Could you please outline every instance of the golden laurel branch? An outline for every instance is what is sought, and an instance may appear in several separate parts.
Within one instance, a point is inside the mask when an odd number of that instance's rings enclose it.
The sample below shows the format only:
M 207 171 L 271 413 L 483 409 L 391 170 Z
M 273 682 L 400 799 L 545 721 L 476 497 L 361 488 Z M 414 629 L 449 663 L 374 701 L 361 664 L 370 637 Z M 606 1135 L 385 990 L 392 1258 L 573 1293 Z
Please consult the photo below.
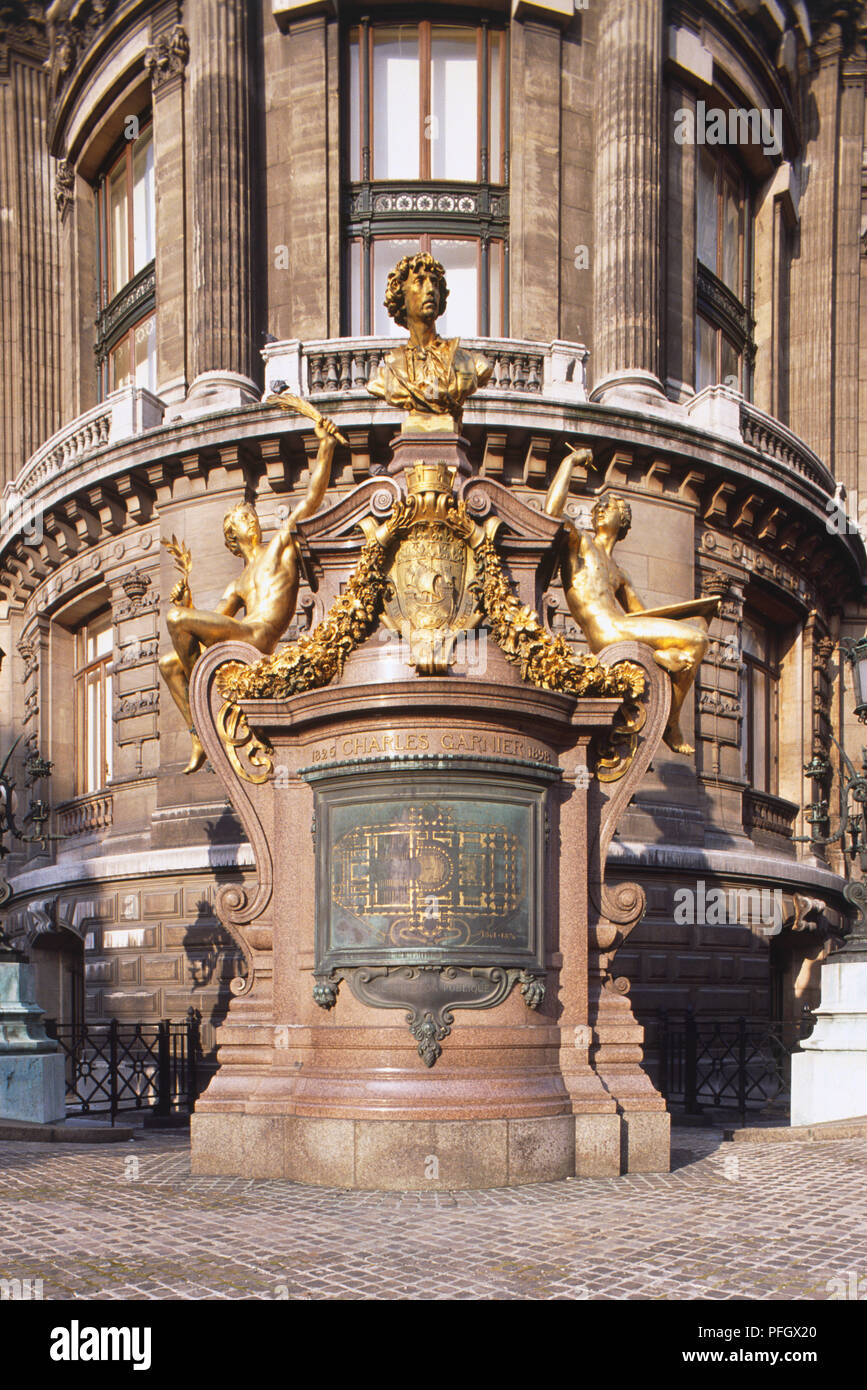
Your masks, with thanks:
M 176 568 L 184 580 L 188 583 L 192 567 L 192 555 L 186 543 L 178 540 L 173 533 L 170 540 L 162 537 L 161 543 L 173 558 Z

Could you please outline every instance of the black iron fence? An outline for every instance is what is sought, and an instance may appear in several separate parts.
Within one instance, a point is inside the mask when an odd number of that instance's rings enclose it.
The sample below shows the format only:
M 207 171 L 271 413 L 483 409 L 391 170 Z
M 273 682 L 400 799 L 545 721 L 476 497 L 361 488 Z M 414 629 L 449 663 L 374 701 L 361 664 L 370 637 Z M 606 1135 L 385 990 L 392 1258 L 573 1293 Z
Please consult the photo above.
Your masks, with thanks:
M 712 1112 L 737 1112 L 743 1121 L 749 1115 L 772 1109 L 787 1113 L 790 1100 L 791 1056 L 812 1030 L 816 1020 L 806 1011 L 802 1019 L 779 1024 L 748 1017 L 722 1017 L 661 1011 L 641 1019 L 645 1029 L 645 1067 L 671 1108 L 696 1116 Z
M 200 1090 L 201 1052 L 199 1017 L 193 1010 L 181 1023 L 165 1020 L 150 1024 L 121 1022 L 115 1019 L 105 1024 L 61 1024 L 46 1019 L 46 1033 L 58 1041 L 66 1062 L 66 1106 L 68 1115 L 109 1114 L 113 1125 L 117 1114 L 144 1109 L 164 1118 L 174 1113 L 191 1113 Z

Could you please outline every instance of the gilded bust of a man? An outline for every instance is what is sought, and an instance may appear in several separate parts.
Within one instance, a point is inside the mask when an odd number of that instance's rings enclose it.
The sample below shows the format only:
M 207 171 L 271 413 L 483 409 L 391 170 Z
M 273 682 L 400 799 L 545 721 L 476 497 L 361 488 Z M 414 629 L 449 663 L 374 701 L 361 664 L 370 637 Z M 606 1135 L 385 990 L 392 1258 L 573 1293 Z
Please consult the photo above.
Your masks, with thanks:
M 404 257 L 389 274 L 384 304 L 392 318 L 409 332 L 409 341 L 392 349 L 367 386 L 369 393 L 409 412 L 400 432 L 460 432 L 462 408 L 466 398 L 489 381 L 493 368 L 483 356 L 461 348 L 458 339 L 441 339 L 436 332 L 436 319 L 444 312 L 448 292 L 443 265 L 426 252 Z

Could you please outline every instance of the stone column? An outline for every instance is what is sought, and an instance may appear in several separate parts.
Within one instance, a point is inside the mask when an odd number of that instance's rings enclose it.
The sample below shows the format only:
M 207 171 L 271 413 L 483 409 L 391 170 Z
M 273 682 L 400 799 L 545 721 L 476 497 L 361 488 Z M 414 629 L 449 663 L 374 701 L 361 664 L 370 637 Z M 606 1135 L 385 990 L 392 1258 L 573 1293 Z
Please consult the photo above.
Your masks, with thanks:
M 255 366 L 252 259 L 251 143 L 252 139 L 249 7 L 243 0 L 200 0 L 191 10 L 190 54 L 191 156 L 193 265 L 191 366 L 193 381 L 184 412 L 228 408 L 260 398 L 253 378 Z
M 0 451 L 0 488 L 18 474 L 24 462 L 60 425 L 60 359 L 58 337 L 58 221 L 53 192 L 52 164 L 46 145 L 47 79 L 43 64 L 46 51 L 38 24 L 28 21 L 22 7 L 13 7 L 0 38 L 0 299 Z
M 591 364 L 595 385 L 591 399 L 608 400 L 617 395 L 659 402 L 663 393 L 660 378 L 660 184 L 663 0 L 609 0 L 601 11 L 596 68 L 598 73 L 597 150 L 595 181 L 594 334 Z
M 835 291 L 834 432 L 834 473 L 851 494 L 859 488 L 859 380 L 861 208 L 862 196 L 862 153 L 864 149 L 865 87 L 867 80 L 867 57 L 855 53 L 843 62 L 840 113 Z
M 154 41 L 144 60 L 151 77 L 155 152 L 156 216 L 156 280 L 158 300 L 157 365 L 157 392 L 169 407 L 185 398 L 189 379 L 188 370 L 187 266 L 188 262 L 186 160 L 188 133 L 184 75 L 189 56 L 189 38 L 180 23 L 153 35 Z
M 802 163 L 810 172 L 801 197 L 799 249 L 792 263 L 792 303 L 790 348 L 790 426 L 833 470 L 834 350 L 834 267 L 835 263 L 837 150 L 842 42 L 839 28 L 833 24 L 815 48 L 818 66 L 810 84 L 806 109 L 813 109 Z

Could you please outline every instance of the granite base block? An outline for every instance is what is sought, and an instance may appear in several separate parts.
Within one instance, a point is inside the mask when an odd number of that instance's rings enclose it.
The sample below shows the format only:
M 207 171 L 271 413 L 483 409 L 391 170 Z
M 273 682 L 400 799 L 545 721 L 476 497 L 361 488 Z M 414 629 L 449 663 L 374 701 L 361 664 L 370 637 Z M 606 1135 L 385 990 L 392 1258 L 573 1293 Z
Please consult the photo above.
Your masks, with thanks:
M 659 1111 L 652 1112 L 628 1111 L 622 1115 L 621 1150 L 621 1172 L 626 1173 L 657 1173 L 670 1171 L 670 1113 Z
M 597 1115 L 587 1114 L 574 1116 L 574 1172 L 576 1177 L 615 1177 L 621 1174 L 621 1118 L 616 1112 Z
M 359 1190 L 426 1191 L 491 1188 L 562 1180 L 574 1176 L 616 1176 L 619 1172 L 620 1117 L 614 1115 L 556 1116 L 533 1119 L 460 1121 L 398 1121 L 272 1116 L 225 1112 L 194 1114 L 191 1123 L 192 1173 L 203 1176 L 239 1175 L 285 1179 L 309 1185 Z
M 37 1053 L 0 1053 L 0 1119 L 49 1124 L 65 1119 L 65 1059 L 59 1052 Z

